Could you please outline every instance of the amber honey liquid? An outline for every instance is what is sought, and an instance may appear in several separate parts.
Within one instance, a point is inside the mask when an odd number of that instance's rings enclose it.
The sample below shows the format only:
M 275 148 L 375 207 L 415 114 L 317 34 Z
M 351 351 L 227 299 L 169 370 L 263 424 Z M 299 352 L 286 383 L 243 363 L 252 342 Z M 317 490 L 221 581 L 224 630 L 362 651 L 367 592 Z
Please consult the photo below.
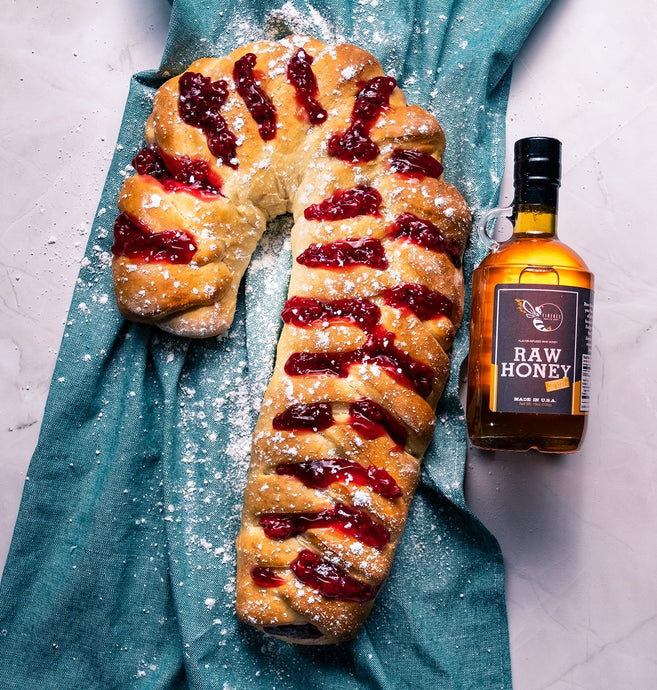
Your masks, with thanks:
M 496 286 L 503 285 L 529 286 L 540 290 L 542 286 L 582 288 L 592 291 L 593 277 L 580 257 L 571 249 L 556 239 L 556 214 L 541 207 L 533 207 L 517 214 L 513 238 L 484 259 L 473 275 L 467 413 L 468 431 L 473 445 L 486 449 L 526 451 L 532 448 L 543 452 L 564 453 L 576 451 L 582 439 L 587 416 L 585 410 L 580 409 L 578 387 L 570 413 L 500 412 L 491 410 L 491 395 L 495 408 L 496 383 L 493 379 L 493 330 L 495 295 Z M 523 375 L 531 364 L 522 362 Z M 498 328 L 505 327 L 498 322 Z

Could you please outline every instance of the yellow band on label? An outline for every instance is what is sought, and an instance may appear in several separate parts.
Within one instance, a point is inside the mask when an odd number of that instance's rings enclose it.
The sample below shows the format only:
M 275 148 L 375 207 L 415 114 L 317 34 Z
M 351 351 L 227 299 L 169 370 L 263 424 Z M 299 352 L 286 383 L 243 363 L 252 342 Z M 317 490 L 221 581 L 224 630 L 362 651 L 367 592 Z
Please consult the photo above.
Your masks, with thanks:
M 569 376 L 563 378 L 554 380 L 546 381 L 545 384 L 546 392 L 551 392 L 571 387 L 570 386 Z
M 489 406 L 490 410 L 494 412 L 497 411 L 497 396 L 498 370 L 498 366 L 492 363 L 491 372 L 491 380 L 489 400 Z

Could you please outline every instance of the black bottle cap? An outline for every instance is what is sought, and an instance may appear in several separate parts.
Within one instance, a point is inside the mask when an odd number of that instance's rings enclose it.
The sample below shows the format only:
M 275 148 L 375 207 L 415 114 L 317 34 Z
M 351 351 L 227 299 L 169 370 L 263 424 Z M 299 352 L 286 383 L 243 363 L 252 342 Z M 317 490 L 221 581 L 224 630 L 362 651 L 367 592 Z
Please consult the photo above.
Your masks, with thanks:
M 557 199 L 557 193 L 561 178 L 561 142 L 555 138 L 545 137 L 529 137 L 516 141 L 514 149 L 514 182 L 516 197 L 515 202 L 523 204 L 537 204 L 556 207 Z

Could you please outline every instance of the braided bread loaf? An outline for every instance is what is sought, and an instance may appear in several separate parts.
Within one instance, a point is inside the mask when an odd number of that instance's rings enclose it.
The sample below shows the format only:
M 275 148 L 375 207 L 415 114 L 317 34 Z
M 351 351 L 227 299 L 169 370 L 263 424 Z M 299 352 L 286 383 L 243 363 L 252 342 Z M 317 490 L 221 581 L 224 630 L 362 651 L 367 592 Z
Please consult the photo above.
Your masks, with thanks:
M 293 36 L 278 42 L 261 42 L 245 46 L 223 59 L 202 59 L 158 90 L 146 130 L 147 147 L 135 159 L 137 174 L 126 181 L 119 200 L 120 215 L 115 225 L 114 272 L 117 302 L 125 317 L 155 323 L 168 331 L 189 336 L 208 336 L 227 330 L 232 319 L 238 285 L 268 218 L 290 211 L 295 216 L 291 239 L 294 260 L 275 367 L 256 427 L 238 540 L 237 611 L 241 620 L 289 642 L 323 644 L 352 638 L 366 617 L 389 570 L 418 479 L 420 462 L 433 434 L 436 405 L 448 376 L 450 347 L 462 315 L 464 292 L 460 263 L 472 219 L 459 193 L 442 178 L 444 135 L 436 120 L 421 108 L 407 105 L 403 94 L 370 53 L 351 45 L 328 46 L 312 38 Z

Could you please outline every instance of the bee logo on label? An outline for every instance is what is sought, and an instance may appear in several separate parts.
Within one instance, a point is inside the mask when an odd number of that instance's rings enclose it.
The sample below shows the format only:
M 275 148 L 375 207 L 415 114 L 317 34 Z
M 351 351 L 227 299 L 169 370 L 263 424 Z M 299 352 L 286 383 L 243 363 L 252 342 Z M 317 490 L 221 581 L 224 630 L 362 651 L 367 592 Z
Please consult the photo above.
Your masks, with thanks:
M 534 307 L 527 299 L 516 299 L 518 310 L 528 318 L 532 320 L 533 325 L 539 332 L 552 332 L 557 330 L 563 323 L 563 311 L 556 305 L 551 303 L 547 303 Z

